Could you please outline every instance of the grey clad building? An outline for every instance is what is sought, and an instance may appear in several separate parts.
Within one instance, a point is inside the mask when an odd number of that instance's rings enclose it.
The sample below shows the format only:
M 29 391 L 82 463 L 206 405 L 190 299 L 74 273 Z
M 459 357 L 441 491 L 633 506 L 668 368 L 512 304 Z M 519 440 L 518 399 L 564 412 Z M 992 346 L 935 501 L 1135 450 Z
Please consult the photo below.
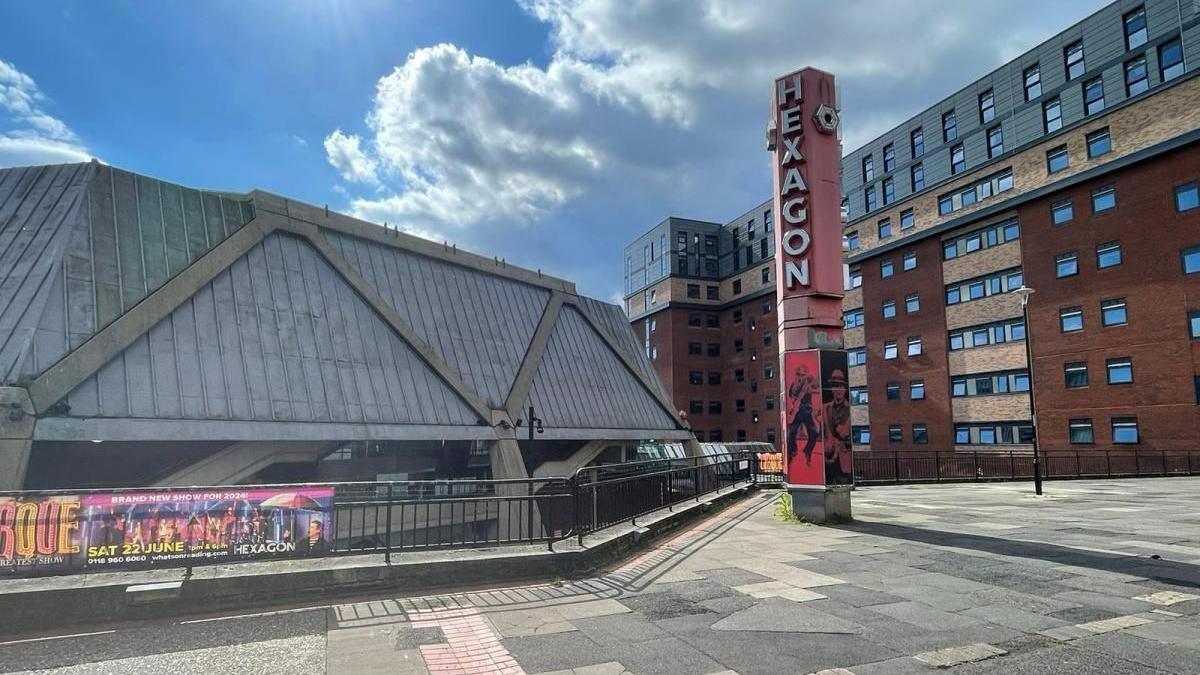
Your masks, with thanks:
M 572 283 L 260 191 L 237 193 L 197 190 L 95 163 L 0 169 L 0 488 L 229 484 L 246 482 L 557 476 L 596 459 L 622 459 L 643 440 L 690 441 L 691 435 L 677 415 L 619 307 L 578 295 Z M 535 441 L 528 440 L 531 406 Z

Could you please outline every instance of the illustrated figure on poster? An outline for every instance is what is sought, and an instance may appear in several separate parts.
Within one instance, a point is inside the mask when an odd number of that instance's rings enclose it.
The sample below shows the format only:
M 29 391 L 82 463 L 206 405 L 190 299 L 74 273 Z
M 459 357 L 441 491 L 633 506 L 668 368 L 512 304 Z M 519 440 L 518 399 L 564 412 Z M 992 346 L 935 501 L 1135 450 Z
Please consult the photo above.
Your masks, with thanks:
M 851 484 L 853 480 L 852 472 L 850 402 L 848 398 L 847 381 L 843 370 L 834 368 L 827 382 L 828 401 L 824 405 L 824 417 L 826 428 L 824 443 L 825 474 L 827 484 Z
M 801 426 L 805 432 L 805 444 L 803 449 L 806 465 L 811 465 L 811 455 L 820 437 L 818 425 L 814 417 L 813 394 L 819 395 L 819 384 L 814 374 L 810 374 L 805 366 L 797 366 L 794 380 L 788 392 L 787 405 L 788 426 L 787 433 L 787 464 L 791 464 L 797 450 L 797 442 Z

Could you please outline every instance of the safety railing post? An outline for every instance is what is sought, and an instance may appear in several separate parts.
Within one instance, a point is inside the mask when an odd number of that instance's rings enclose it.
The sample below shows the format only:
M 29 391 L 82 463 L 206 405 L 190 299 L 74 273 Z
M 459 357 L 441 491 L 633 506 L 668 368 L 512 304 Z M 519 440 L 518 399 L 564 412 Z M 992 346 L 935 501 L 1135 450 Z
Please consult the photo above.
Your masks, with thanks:
M 978 460 L 978 451 L 972 452 L 973 462 L 973 467 L 974 479 L 977 483 L 980 479 L 979 473 L 980 475 Z
M 1112 478 L 1111 465 L 1111 451 L 1105 449 L 1106 471 L 1106 478 Z
M 935 481 L 940 483 L 941 478 L 940 451 L 935 451 L 934 455 L 935 465 Z
M 391 543 L 391 534 L 392 530 L 391 523 L 392 507 L 393 485 L 390 481 L 387 486 L 385 528 L 385 564 L 390 565 L 390 559 L 392 546 Z
M 1011 449 L 1008 454 L 1010 462 L 1010 475 L 1012 479 L 1016 479 L 1015 462 L 1014 454 Z
M 900 480 L 899 461 L 899 455 L 898 451 L 892 450 L 893 457 L 894 469 L 894 479 L 895 483 L 899 484 Z

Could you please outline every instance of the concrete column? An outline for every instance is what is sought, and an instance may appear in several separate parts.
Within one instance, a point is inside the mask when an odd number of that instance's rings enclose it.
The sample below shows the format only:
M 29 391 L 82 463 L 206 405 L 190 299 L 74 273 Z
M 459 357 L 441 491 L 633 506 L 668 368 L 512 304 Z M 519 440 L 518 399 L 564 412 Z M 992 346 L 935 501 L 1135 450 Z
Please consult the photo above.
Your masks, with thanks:
M 34 408 L 26 389 L 13 387 L 0 387 L 0 490 L 18 490 L 23 489 L 32 446 L 32 439 L 36 418 Z
M 497 501 L 497 525 L 500 539 L 521 539 L 540 535 L 543 529 L 541 515 L 536 500 L 514 499 L 507 500 L 501 499 Z M 524 462 L 523 454 L 512 430 L 501 430 L 503 436 L 493 444 L 490 453 L 493 479 L 526 479 L 531 478 Z M 530 497 L 534 495 L 537 483 L 525 484 L 500 485 L 496 486 L 496 497 Z

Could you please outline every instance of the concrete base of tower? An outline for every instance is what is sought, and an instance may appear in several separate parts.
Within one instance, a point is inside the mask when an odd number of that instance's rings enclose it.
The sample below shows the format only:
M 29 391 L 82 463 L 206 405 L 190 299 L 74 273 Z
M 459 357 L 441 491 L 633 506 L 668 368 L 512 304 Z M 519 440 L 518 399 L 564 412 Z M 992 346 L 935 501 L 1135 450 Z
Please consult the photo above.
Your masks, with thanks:
M 810 523 L 818 524 L 844 522 L 852 520 L 851 499 L 851 486 L 804 486 L 788 485 L 787 490 L 791 500 L 793 512 L 796 517 Z

